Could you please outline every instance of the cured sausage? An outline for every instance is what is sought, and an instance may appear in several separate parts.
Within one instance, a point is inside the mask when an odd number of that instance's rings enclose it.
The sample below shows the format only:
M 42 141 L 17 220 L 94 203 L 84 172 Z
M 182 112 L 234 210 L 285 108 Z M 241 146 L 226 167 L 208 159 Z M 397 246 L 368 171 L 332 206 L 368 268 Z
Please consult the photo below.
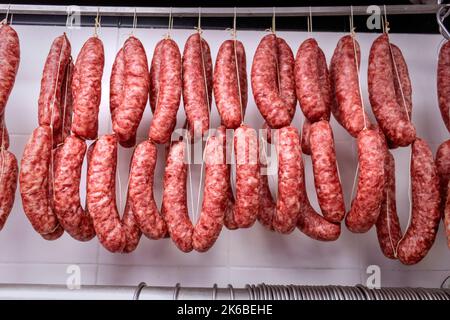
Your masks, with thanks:
M 61 123 L 61 128 L 57 131 L 54 130 L 53 134 L 54 146 L 55 147 L 63 142 L 70 134 L 72 119 L 72 113 L 73 101 L 71 85 L 72 84 L 73 71 L 74 67 L 72 59 L 68 65 L 67 65 L 63 83 L 61 89 L 61 98 L 60 102 L 62 125 Z
M 330 82 L 328 70 L 324 53 L 318 45 L 315 39 L 311 38 L 304 41 L 300 46 L 297 52 L 294 72 L 295 76 L 296 94 L 305 117 L 311 122 L 322 120 L 329 120 L 330 116 L 330 107 L 333 97 Z
M 260 112 L 270 127 L 275 128 L 281 128 L 290 124 L 295 113 L 296 102 L 295 89 L 294 64 L 295 64 L 293 53 L 284 39 L 278 37 L 274 34 L 270 34 L 263 37 L 256 50 L 253 61 L 251 72 L 251 82 L 254 99 Z
M 33 132 L 25 147 L 21 162 L 21 168 L 19 176 L 20 189 L 23 207 L 25 213 L 35 230 L 42 235 L 49 234 L 55 231 L 59 225 L 57 218 L 53 211 L 51 204 L 52 200 L 50 189 L 52 185 L 51 173 L 52 167 L 52 146 L 51 142 L 52 136 L 51 128 L 48 126 L 38 126 Z
M 360 233 L 366 232 L 374 225 L 378 218 L 383 195 L 384 181 L 384 159 L 385 153 L 383 147 L 382 138 L 377 130 L 366 129 L 360 132 L 357 139 L 358 147 L 358 156 L 359 168 L 356 195 L 352 201 L 351 208 L 345 219 L 346 226 L 351 232 Z
M 201 36 L 200 33 L 195 33 L 188 38 L 184 48 L 182 65 L 183 71 L 183 101 L 191 135 L 195 138 L 201 137 L 209 128 L 209 112 L 212 100 L 212 62 L 209 45 Z
M 224 215 L 228 200 L 227 187 L 227 179 L 228 169 L 225 160 L 225 152 L 222 140 L 217 137 L 210 137 L 207 141 L 205 149 L 205 180 L 204 184 L 202 210 L 200 217 L 194 229 L 193 236 L 193 246 L 196 251 L 204 252 L 211 248 L 217 239 L 222 229 L 224 221 Z
M 247 228 L 253 225 L 257 217 L 259 210 L 259 189 L 260 179 L 259 156 L 259 151 L 257 134 L 255 130 L 246 125 L 242 125 L 235 130 L 234 140 L 236 167 L 236 196 L 234 210 L 234 218 L 236 223 L 239 228 Z
M 157 160 L 157 152 L 156 145 L 150 141 L 144 141 L 136 146 L 131 162 L 129 185 L 129 203 L 137 224 L 144 235 L 151 239 L 161 239 L 167 232 L 167 226 L 156 205 L 153 194 L 153 190 L 154 172 Z
M 311 124 L 310 133 L 310 145 L 315 185 L 318 201 L 324 218 L 331 222 L 339 222 L 345 217 L 345 208 L 344 199 L 336 158 L 333 133 L 330 124 L 325 120 Z
M 112 115 L 113 129 L 117 136 L 120 144 L 125 147 L 132 147 L 135 143 L 136 132 L 142 117 L 147 101 L 149 89 L 149 81 L 148 64 L 145 50 L 141 42 L 135 36 L 130 36 L 125 42 L 122 48 L 117 55 L 112 69 L 110 85 L 110 108 L 113 110 Z
M 93 148 L 91 158 L 88 166 L 87 189 L 87 206 L 93 222 L 94 228 L 101 244 L 108 250 L 112 252 L 129 252 L 137 246 L 141 234 L 135 221 L 133 213 L 128 211 L 131 209 L 128 204 L 125 205 L 124 216 L 120 218 L 116 204 L 115 185 L 117 157 L 117 138 L 115 134 L 101 136 L 96 142 Z
M 243 121 L 248 99 L 248 91 L 246 65 L 246 56 L 243 44 L 237 40 L 225 40 L 219 49 L 216 60 L 213 80 L 214 84 L 214 95 L 216 103 L 223 125 L 227 128 L 236 129 Z
M 404 264 L 408 265 L 415 264 L 423 259 L 433 244 L 437 233 L 441 216 L 439 208 L 440 204 L 439 185 L 439 180 L 436 167 L 433 158 L 432 153 L 427 144 L 424 140 L 417 138 L 412 145 L 411 172 L 412 198 L 412 215 L 410 224 L 407 229 L 405 234 L 398 245 L 398 258 Z
M 64 144 L 57 148 L 55 153 L 54 170 L 53 208 L 60 224 L 72 237 L 80 241 L 88 241 L 95 236 L 95 232 L 91 217 L 83 208 L 80 201 L 79 187 L 80 183 L 83 160 L 86 152 L 86 143 L 80 138 L 74 135 L 70 135 L 65 139 Z
M 297 221 L 297 228 L 309 237 L 316 240 L 323 241 L 333 241 L 339 238 L 341 231 L 341 227 L 340 223 L 335 223 L 327 221 L 324 217 L 317 213 L 311 205 L 308 198 L 306 190 L 303 158 L 300 162 L 301 166 L 302 182 L 300 186 L 301 195 L 300 198 L 301 211 Z
M 168 156 L 167 161 L 164 179 L 163 206 L 164 215 L 170 235 L 176 246 L 183 252 L 188 252 L 195 248 L 198 252 L 203 252 L 209 249 L 215 242 L 222 228 L 228 198 L 227 189 L 227 166 L 224 160 L 224 155 L 223 142 L 220 138 L 214 137 L 210 137 L 207 142 L 205 153 L 205 186 L 204 195 L 200 217 L 195 227 L 190 220 L 187 207 L 186 183 L 187 179 L 187 165 L 185 162 L 186 146 L 184 141 L 178 141 L 173 143 Z
M 66 69 L 70 62 L 71 56 L 71 45 L 65 33 L 55 39 L 52 44 L 45 63 L 41 81 L 40 93 L 38 103 L 38 117 L 40 126 L 53 126 L 54 133 L 61 130 L 62 122 L 62 118 L 61 98 Z
M 276 130 L 275 137 L 278 161 L 278 197 L 275 205 L 269 187 L 267 174 L 260 174 L 260 199 L 261 203 L 259 209 L 258 220 L 270 230 L 275 230 L 278 232 L 285 234 L 292 232 L 295 228 L 299 214 L 300 214 L 302 176 L 301 155 L 301 148 L 300 137 L 296 128 L 290 126 Z M 266 163 L 262 167 L 266 168 Z
M 0 231 L 4 226 L 6 221 L 10 213 L 14 203 L 18 172 L 18 166 L 16 158 L 13 153 L 4 149 L 0 151 Z
M 365 121 L 368 128 L 368 118 L 364 111 L 359 86 L 359 75 L 358 73 L 360 65 L 360 50 L 359 43 L 350 34 L 341 38 L 338 43 L 333 55 L 330 66 L 330 74 L 331 86 L 334 90 L 335 98 L 335 102 L 331 104 L 331 109 L 336 119 L 353 137 L 357 137 L 359 133 L 365 126 Z
M 104 51 L 102 41 L 96 37 L 91 37 L 84 44 L 77 58 L 75 65 L 72 83 L 73 105 L 73 113 L 72 132 L 82 138 L 87 140 L 96 138 L 98 129 L 98 115 L 101 96 L 101 81 L 103 73 L 104 63 Z
M 396 208 L 395 170 L 395 161 L 393 156 L 387 148 L 385 148 L 384 168 L 385 182 L 380 212 L 376 224 L 376 231 L 381 250 L 386 257 L 392 259 L 397 259 L 397 246 L 402 236 L 402 234 Z
M 302 152 L 307 155 L 311 155 L 310 135 L 311 124 L 306 118 L 305 120 L 302 127 L 302 131 L 301 142 Z
M 3 63 L 0 63 L 0 116 L 3 115 L 9 97 L 15 82 L 15 80 L 20 61 L 20 47 L 18 35 L 12 27 L 6 24 L 2 24 L 0 27 L 0 61 Z
M 157 44 L 152 61 L 150 72 L 150 102 L 154 114 L 150 125 L 149 134 L 149 138 L 156 143 L 164 144 L 168 142 L 176 124 L 176 118 L 181 98 L 182 84 L 182 72 L 181 55 L 177 44 L 172 39 L 163 39 Z
M 441 48 L 439 54 L 437 73 L 437 89 L 439 106 L 442 117 L 445 125 L 450 133 L 450 81 L 449 83 L 450 75 L 450 41 L 447 41 Z
M 445 229 L 447 235 L 448 245 L 450 248 L 450 200 L 448 200 L 448 192 L 450 177 L 450 140 L 447 140 L 440 145 L 436 153 L 436 158 L 435 162 L 440 181 L 441 213 L 443 217 L 444 221 Z
M 388 36 L 387 34 L 383 34 L 375 40 L 372 45 L 369 57 L 368 79 L 369 97 L 373 112 L 382 130 L 385 134 L 395 145 L 406 146 L 413 142 L 416 136 L 415 128 L 410 120 L 409 115 L 411 108 L 409 107 L 410 103 L 404 103 L 401 98 L 397 94 L 400 88 L 400 84 L 394 85 L 397 80 L 396 64 L 398 60 L 393 60 L 391 52 L 396 51 L 398 56 L 399 50 L 391 49 Z

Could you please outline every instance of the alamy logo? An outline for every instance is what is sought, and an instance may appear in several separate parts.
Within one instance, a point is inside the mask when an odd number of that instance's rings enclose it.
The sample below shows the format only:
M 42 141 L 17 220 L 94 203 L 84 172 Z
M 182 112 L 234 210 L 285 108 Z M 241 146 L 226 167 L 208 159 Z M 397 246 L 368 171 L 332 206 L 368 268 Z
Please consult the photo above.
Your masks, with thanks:
M 381 9 L 379 6 L 375 5 L 370 5 L 369 7 L 368 5 L 366 12 L 371 15 L 367 18 L 366 26 L 367 25 L 368 30 L 375 30 L 373 29 L 380 30 L 381 28 Z
M 67 7 L 67 15 L 66 26 L 70 29 L 80 29 L 81 27 L 81 11 L 79 6 L 72 5 Z

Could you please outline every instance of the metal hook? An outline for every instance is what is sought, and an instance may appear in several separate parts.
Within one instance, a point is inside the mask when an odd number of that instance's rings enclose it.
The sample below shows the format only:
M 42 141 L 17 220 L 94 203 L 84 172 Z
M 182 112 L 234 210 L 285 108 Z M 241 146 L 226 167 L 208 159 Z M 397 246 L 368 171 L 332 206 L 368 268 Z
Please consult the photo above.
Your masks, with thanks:
M 173 300 L 178 300 L 178 297 L 180 289 L 180 283 L 177 283 L 174 289 L 173 298 Z
M 140 282 L 142 283 L 139 283 L 133 295 L 133 300 L 139 300 L 139 297 L 141 292 L 143 288 L 147 286 L 145 282 Z
M 217 300 L 217 291 L 218 287 L 217 283 L 214 283 L 213 288 L 212 296 L 212 300 Z
M 230 284 L 228 284 L 228 287 L 230 291 L 230 300 L 235 300 L 235 295 L 233 286 Z
M 445 39 L 450 40 L 450 31 L 446 28 L 444 24 L 444 20 L 450 15 L 450 6 L 448 5 L 442 5 L 438 10 L 436 14 L 437 22 L 439 26 L 440 33 L 442 34 Z M 441 4 L 441 1 L 438 1 L 438 4 Z

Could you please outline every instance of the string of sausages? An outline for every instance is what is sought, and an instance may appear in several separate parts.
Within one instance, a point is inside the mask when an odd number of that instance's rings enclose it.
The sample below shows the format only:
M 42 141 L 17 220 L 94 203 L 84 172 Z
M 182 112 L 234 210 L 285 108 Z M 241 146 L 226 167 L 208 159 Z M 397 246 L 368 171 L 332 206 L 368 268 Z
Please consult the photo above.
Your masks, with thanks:
M 264 120 L 267 134 L 263 139 L 244 121 L 248 98 L 245 46 L 237 38 L 235 17 L 231 39 L 221 43 L 213 69 L 209 45 L 202 36 L 200 27 L 187 39 L 182 56 L 175 41 L 171 40 L 172 16 L 167 35 L 157 43 L 149 69 L 144 47 L 133 31 L 119 50 L 113 64 L 110 82 L 110 108 L 113 133 L 98 137 L 98 117 L 104 61 L 103 45 L 97 33 L 101 21 L 98 15 L 94 35 L 86 41 L 73 65 L 69 40 L 65 33 L 54 40 L 44 66 L 38 105 L 38 125 L 25 146 L 19 177 L 23 208 L 32 226 L 44 239 L 55 240 L 65 232 L 77 240 L 87 241 L 96 236 L 107 251 L 128 253 L 136 249 L 142 234 L 151 239 L 169 237 L 181 251 L 206 251 L 214 245 L 224 224 L 230 230 L 251 227 L 257 220 L 269 230 L 288 235 L 296 228 L 311 238 L 331 242 L 340 237 L 342 220 L 351 232 L 365 233 L 375 225 L 381 249 L 386 256 L 408 264 L 418 263 L 426 254 L 434 242 L 441 215 L 445 216 L 447 234 L 450 234 L 450 203 L 448 192 L 450 176 L 450 140 L 439 146 L 435 162 L 428 144 L 418 137 L 411 121 L 412 92 L 407 65 L 399 48 L 390 42 L 388 28 L 373 42 L 369 57 L 368 84 L 370 102 L 377 124 L 371 123 L 363 103 L 359 74 L 361 53 L 353 26 L 350 34 L 340 38 L 328 68 L 324 52 L 313 37 L 301 43 L 295 57 L 285 40 L 276 34 L 274 22 L 270 33 L 263 37 L 256 50 L 251 67 L 251 83 L 254 100 Z M 18 168 L 14 155 L 7 151 L 8 142 L 4 116 L 5 106 L 13 85 L 19 62 L 19 44 L 17 35 L 7 23 L 0 25 L 0 57 L 10 62 L 0 66 L 0 79 L 5 84 L 0 91 L 1 154 L 0 189 L 0 229 L 4 224 L 13 204 Z M 329 122 L 332 115 L 357 142 L 358 164 L 355 191 L 350 210 L 346 211 L 332 128 Z M 395 193 L 395 160 L 389 149 L 411 145 L 411 174 L 412 211 L 408 228 L 402 233 L 396 210 Z M 197 221 L 189 217 L 187 187 L 191 144 L 207 136 L 204 154 L 204 177 L 203 200 Z M 438 70 L 438 97 L 443 118 L 449 131 L 449 107 L 450 47 L 447 42 L 440 50 Z M 134 148 L 129 174 L 124 212 L 120 214 L 116 200 L 116 171 L 118 144 L 126 148 Z M 162 206 L 158 209 L 153 193 L 158 144 L 165 145 L 168 152 L 165 161 Z M 306 191 L 303 154 L 311 156 L 316 194 L 321 214 L 312 207 Z M 268 144 L 274 144 L 276 152 L 278 181 L 276 197 L 272 194 L 267 173 Z M 148 99 L 153 113 L 147 139 L 135 145 L 137 132 Z M 182 95 L 188 132 L 177 140 L 172 139 Z M 79 187 L 85 154 L 87 159 L 87 187 L 86 206 L 81 205 Z M 298 100 L 305 119 L 301 134 L 291 124 Z M 220 128 L 211 131 L 211 104 L 213 95 L 221 120 Z M 234 166 L 229 162 L 234 152 Z

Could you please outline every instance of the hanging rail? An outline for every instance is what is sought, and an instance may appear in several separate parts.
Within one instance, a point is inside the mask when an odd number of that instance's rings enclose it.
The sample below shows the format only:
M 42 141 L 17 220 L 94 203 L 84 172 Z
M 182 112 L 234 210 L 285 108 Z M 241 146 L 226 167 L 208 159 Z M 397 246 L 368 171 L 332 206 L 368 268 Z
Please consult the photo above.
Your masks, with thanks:
M 248 285 L 243 288 L 234 288 L 230 285 L 221 288 L 216 285 L 209 287 L 183 287 L 178 284 L 174 286 L 147 286 L 144 282 L 136 286 L 83 286 L 79 289 L 69 289 L 65 286 L 61 285 L 6 284 L 0 284 L 0 299 L 16 299 L 77 300 L 81 299 L 86 300 L 450 300 L 450 289 L 416 288 L 392 288 L 370 289 L 361 285 L 353 286 L 311 286 L 289 285 L 268 285 L 264 284 Z
M 124 7 L 102 6 L 98 7 L 94 6 L 80 6 L 76 8 L 82 15 L 96 15 L 98 11 L 103 16 L 132 16 L 136 13 L 141 17 L 167 17 L 171 9 L 172 16 L 183 17 L 194 17 L 198 16 L 198 8 L 188 7 L 184 8 L 156 7 Z M 345 16 L 350 14 L 350 6 L 325 6 L 323 7 L 276 7 L 276 16 L 281 17 L 308 16 L 312 14 L 315 16 Z M 41 15 L 66 15 L 72 6 L 50 5 L 40 5 L 0 4 L 0 12 L 5 12 L 9 9 L 11 13 L 18 14 Z M 423 4 L 419 5 L 387 5 L 386 10 L 391 15 L 400 15 L 435 14 L 441 5 L 435 4 Z M 263 17 L 272 16 L 273 12 L 273 7 L 242 7 L 237 9 L 237 15 L 241 17 Z M 234 13 L 234 7 L 228 7 L 216 8 L 208 7 L 202 7 L 202 17 L 233 17 Z M 353 15 L 368 15 L 367 10 L 368 6 L 353 6 Z

